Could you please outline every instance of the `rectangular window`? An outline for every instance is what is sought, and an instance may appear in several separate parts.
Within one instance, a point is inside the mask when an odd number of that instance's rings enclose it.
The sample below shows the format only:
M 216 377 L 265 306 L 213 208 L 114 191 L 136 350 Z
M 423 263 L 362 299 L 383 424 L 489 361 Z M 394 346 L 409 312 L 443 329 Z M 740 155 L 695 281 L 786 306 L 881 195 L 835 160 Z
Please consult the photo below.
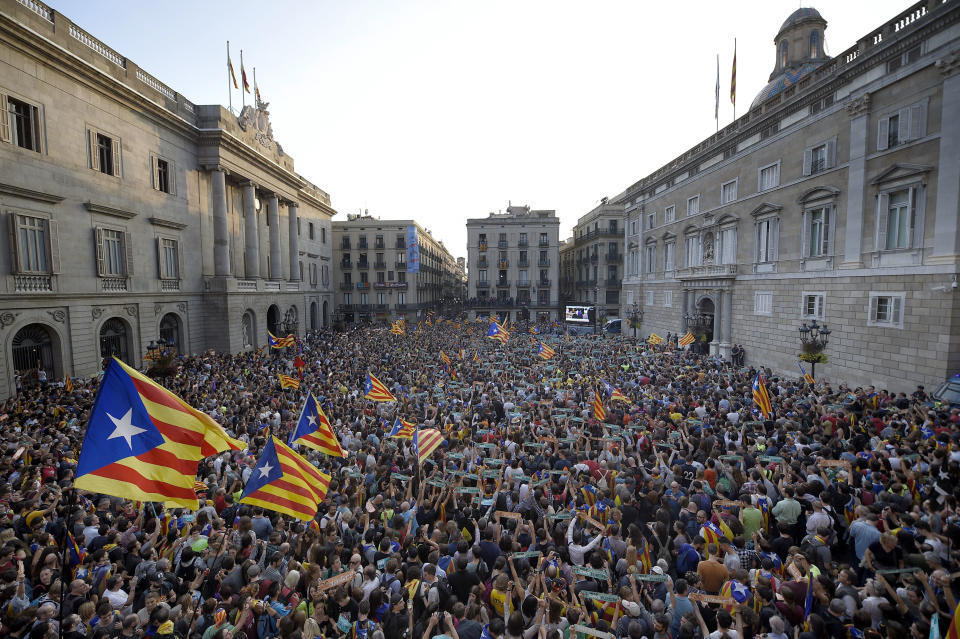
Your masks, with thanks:
M 804 152 L 803 163 L 803 176 L 813 175 L 836 166 L 836 138 L 822 142 L 807 148 Z
M 649 245 L 645 247 L 645 253 L 644 272 L 647 274 L 652 274 L 655 270 L 655 245 Z
M 687 216 L 690 216 L 699 214 L 699 196 L 695 196 L 687 199 Z
M 398 305 L 405 305 L 407 302 L 407 293 L 403 291 L 399 291 L 397 294 L 397 299 Z
M 721 189 L 721 204 L 724 204 L 732 202 L 737 199 L 737 180 L 732 180 L 732 181 L 722 184 Z
M 343 294 L 343 300 L 345 305 L 351 305 L 352 303 L 352 293 L 347 292 Z
M 385 305 L 387 302 L 387 298 L 386 293 L 380 292 L 378 293 L 377 294 L 377 304 L 380 305 Z
M 638 225 L 637 220 L 632 220 L 631 223 L 631 234 L 635 236 L 638 232 Z
M 674 271 L 675 267 L 675 256 L 676 242 L 670 242 L 665 244 L 664 255 L 664 270 L 668 272 Z
M 825 316 L 825 293 L 821 292 L 803 292 L 802 297 L 802 302 L 801 317 L 804 319 L 810 319 L 823 320 Z
M 320 230 L 321 232 L 321 243 L 325 244 L 326 242 L 326 231 L 325 227 L 321 226 Z
M 773 296 L 773 292 L 761 292 L 759 291 L 755 293 L 755 309 L 754 311 L 755 315 L 772 315 Z
M 821 207 L 813 209 L 807 211 L 807 228 L 808 246 L 807 257 L 815 258 L 829 255 L 830 221 L 830 207 Z
M 664 291 L 664 307 L 672 307 L 672 296 L 673 292 L 668 290 L 669 291 Z
M 647 215 L 647 229 L 653 229 L 656 225 L 656 213 L 654 212 Z
M 759 173 L 758 188 L 759 191 L 765 191 L 779 186 L 780 176 L 780 165 L 779 162 L 760 169 Z
M 778 218 L 768 218 L 757 221 L 756 225 L 756 252 L 755 259 L 757 263 L 765 263 L 777 261 L 777 235 L 779 223 Z
M 895 147 L 904 143 L 924 137 L 926 133 L 926 115 L 928 99 L 923 101 L 913 104 L 878 120 L 877 151 Z
M 672 205 L 665 208 L 664 213 L 664 224 L 675 222 L 675 206 Z
M 406 276 L 407 278 L 407 272 L 405 271 L 397 271 L 397 281 L 403 283 L 407 282 Z
M 524 286 L 530 285 L 529 284 L 528 271 L 522 268 L 519 272 L 519 285 Z
M 155 158 L 155 189 L 165 193 L 171 193 L 171 184 L 170 165 L 168 161 L 160 158 Z
M 47 233 L 49 221 L 43 218 L 20 215 L 11 215 L 11 220 L 15 220 L 15 231 L 17 240 L 16 253 L 18 254 L 19 272 L 24 273 L 50 273 L 50 261 L 48 255 L 48 238 Z
M 488 274 L 487 270 L 480 270 L 479 273 L 479 282 L 483 283 L 487 283 L 489 281 L 488 278 Z
M 178 240 L 166 238 L 161 238 L 160 242 L 161 252 L 161 271 L 160 273 L 161 279 L 179 279 L 179 253 Z
M 890 250 L 910 248 L 914 222 L 913 209 L 911 199 L 912 189 L 906 189 L 890 193 L 888 199 L 888 210 L 886 240 L 885 249 Z
M 876 326 L 894 328 L 903 328 L 903 314 L 905 299 L 905 293 L 877 293 L 871 292 L 869 296 L 869 303 L 868 326 Z
M 97 131 L 89 130 L 90 168 L 96 171 L 117 177 L 121 177 L 121 145 L 120 140 Z
M 311 241 L 315 239 L 315 230 L 314 223 L 309 221 L 308 226 L 308 237 Z
M 652 306 L 654 303 L 654 291 L 650 290 L 645 292 L 645 304 L 648 306 Z
M 383 271 L 379 271 L 376 273 L 377 277 L 377 282 L 380 283 L 384 283 L 385 281 L 385 272 Z
M 519 235 L 519 245 L 522 246 L 527 246 L 528 243 L 527 234 L 528 233 L 522 232 Z
M 369 293 L 360 293 L 360 304 L 363 305 L 368 305 L 369 303 Z
M 539 242 L 540 246 L 547 246 L 548 244 L 548 234 L 546 233 L 541 233 L 540 236 Z
M 736 228 L 727 228 L 721 230 L 718 235 L 719 243 L 717 254 L 719 259 L 717 264 L 735 264 L 737 261 L 737 232 Z
M 99 229 L 101 237 L 101 246 L 100 248 L 102 267 L 101 275 L 109 277 L 121 277 L 125 275 L 124 264 L 125 259 L 124 242 L 124 232 L 110 229 Z
M 38 152 L 41 151 L 40 138 L 39 111 L 37 107 L 27 103 L 8 96 L 5 105 L 0 101 L 0 107 L 6 110 L 6 118 L 0 113 L 0 140 L 8 141 L 22 148 Z M 9 141 L 6 134 L 9 130 Z
M 700 265 L 700 249 L 699 238 L 696 236 L 688 236 L 686 239 L 686 261 L 685 263 L 687 267 L 694 267 Z

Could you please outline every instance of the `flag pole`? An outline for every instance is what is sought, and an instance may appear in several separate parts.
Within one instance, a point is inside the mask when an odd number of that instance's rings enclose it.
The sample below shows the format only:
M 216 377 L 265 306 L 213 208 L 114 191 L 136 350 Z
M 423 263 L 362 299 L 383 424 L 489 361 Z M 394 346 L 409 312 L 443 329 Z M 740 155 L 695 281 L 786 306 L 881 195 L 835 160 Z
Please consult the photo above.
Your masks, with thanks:
M 242 76 L 241 81 L 243 85 L 241 89 L 242 107 L 245 108 L 245 91 L 246 87 L 245 72 L 245 68 L 243 62 L 243 52 L 242 48 L 240 52 L 241 60 L 241 74 Z
M 233 114 L 232 103 L 232 90 L 231 88 L 232 76 L 230 56 L 230 44 L 228 39 L 227 43 L 228 63 L 228 96 L 229 111 Z
M 254 91 L 254 100 L 255 100 L 254 104 L 258 107 L 260 102 L 259 97 L 256 76 L 256 69 L 257 68 L 253 67 Z

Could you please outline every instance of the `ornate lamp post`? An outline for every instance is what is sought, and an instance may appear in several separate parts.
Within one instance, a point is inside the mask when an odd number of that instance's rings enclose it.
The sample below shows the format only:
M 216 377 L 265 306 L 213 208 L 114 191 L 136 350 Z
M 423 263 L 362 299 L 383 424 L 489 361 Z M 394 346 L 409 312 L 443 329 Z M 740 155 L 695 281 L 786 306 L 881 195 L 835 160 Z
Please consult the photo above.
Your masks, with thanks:
M 634 340 L 636 340 L 636 334 L 638 326 L 642 323 L 644 312 L 638 303 L 634 302 L 629 307 L 628 314 L 633 331 Z
M 815 379 L 815 367 L 817 363 L 826 363 L 827 359 L 823 352 L 828 342 L 829 336 L 832 332 L 825 323 L 821 325 L 814 319 L 808 327 L 805 321 L 799 329 L 798 329 L 802 346 L 802 352 L 799 357 L 803 361 L 810 363 L 812 366 L 811 376 Z

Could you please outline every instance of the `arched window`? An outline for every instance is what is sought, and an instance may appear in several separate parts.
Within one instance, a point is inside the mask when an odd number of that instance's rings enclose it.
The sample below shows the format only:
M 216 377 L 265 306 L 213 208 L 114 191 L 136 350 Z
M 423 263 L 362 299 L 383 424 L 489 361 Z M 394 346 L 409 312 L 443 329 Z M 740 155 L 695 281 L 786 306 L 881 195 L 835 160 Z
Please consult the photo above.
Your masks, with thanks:
M 785 39 L 780 42 L 779 49 L 779 67 L 783 69 L 787 67 L 788 57 L 788 43 Z
M 819 58 L 821 54 L 820 35 L 818 30 L 813 30 L 810 35 L 810 51 L 809 58 Z
M 167 348 L 180 349 L 180 324 L 179 317 L 173 313 L 167 313 L 161 320 L 159 327 L 159 337 L 167 342 Z
M 19 330 L 13 338 L 11 351 L 12 353 L 14 369 L 22 375 L 23 384 L 28 385 L 34 383 L 37 378 L 37 372 L 42 369 L 46 371 L 51 378 L 55 376 L 53 368 L 54 360 L 54 346 L 50 330 L 42 324 L 30 324 Z
M 108 358 L 114 356 L 125 362 L 129 362 L 128 355 L 128 346 L 127 327 L 124 321 L 115 317 L 107 320 L 100 329 L 100 353 L 102 358 Z

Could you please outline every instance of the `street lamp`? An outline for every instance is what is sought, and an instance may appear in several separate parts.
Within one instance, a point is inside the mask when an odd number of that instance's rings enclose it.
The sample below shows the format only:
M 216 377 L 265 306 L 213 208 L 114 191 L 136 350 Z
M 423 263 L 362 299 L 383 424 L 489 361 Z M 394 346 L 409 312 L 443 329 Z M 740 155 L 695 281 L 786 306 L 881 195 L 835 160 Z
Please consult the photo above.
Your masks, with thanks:
M 825 322 L 822 326 L 814 319 L 809 326 L 804 322 L 798 330 L 800 334 L 800 338 L 803 352 L 800 356 L 800 359 L 809 363 L 812 365 L 811 377 L 815 378 L 815 367 L 818 362 L 825 362 L 825 358 L 823 352 L 828 342 L 829 336 L 832 331 L 828 328 Z
M 628 314 L 633 330 L 633 335 L 635 341 L 636 339 L 636 334 L 638 326 L 643 320 L 644 311 L 643 311 L 638 303 L 634 302 L 629 307 Z
M 692 314 L 686 314 L 683 316 L 687 329 L 697 338 L 698 352 L 702 349 L 701 337 L 705 335 L 714 318 L 711 315 L 705 314 L 698 311 Z

